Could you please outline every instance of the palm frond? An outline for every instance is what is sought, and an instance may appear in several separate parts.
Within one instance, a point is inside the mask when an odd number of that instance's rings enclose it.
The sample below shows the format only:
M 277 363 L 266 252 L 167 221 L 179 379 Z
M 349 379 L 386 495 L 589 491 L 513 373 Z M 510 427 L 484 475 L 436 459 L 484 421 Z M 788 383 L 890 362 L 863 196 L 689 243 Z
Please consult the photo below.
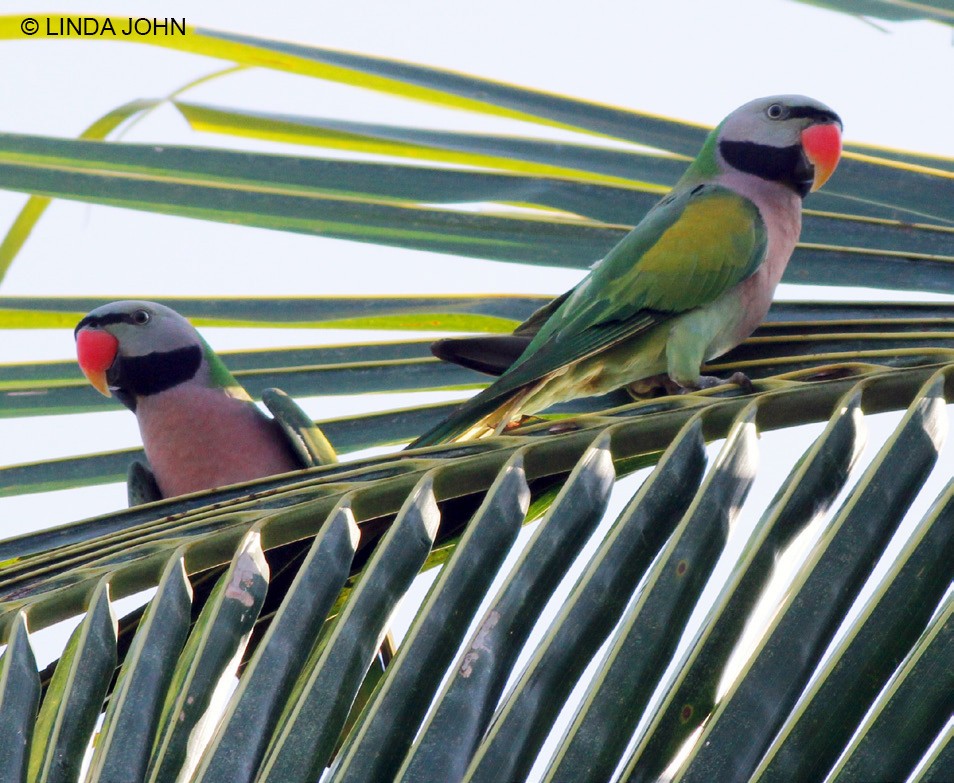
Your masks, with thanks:
M 121 511 L 0 541 L 0 768 L 38 780 L 76 778 L 93 735 L 97 734 L 86 780 L 313 780 L 325 772 L 330 781 L 527 779 L 534 767 L 546 781 L 654 780 L 666 773 L 684 780 L 851 780 L 889 770 L 893 779 L 943 777 L 950 767 L 950 597 L 954 488 L 933 486 L 954 392 L 954 309 L 945 303 L 779 302 L 754 337 L 709 366 L 720 375 L 742 370 L 755 380 L 751 395 L 731 387 L 634 403 L 624 392 L 563 405 L 507 435 L 474 443 L 365 457 Z M 109 113 L 78 140 L 0 133 L 0 187 L 32 195 L 0 250 L 0 272 L 12 261 L 51 197 L 438 253 L 449 266 L 470 258 L 582 270 L 605 253 L 676 179 L 707 133 L 703 126 L 420 65 L 191 27 L 188 35 L 148 41 L 244 67 L 259 67 L 524 123 L 524 137 L 273 113 L 167 97 L 133 101 Z M 224 353 L 225 362 L 255 396 L 276 385 L 299 397 L 474 389 L 487 379 L 432 359 L 424 333 L 509 330 L 548 300 L 536 295 L 317 297 L 305 285 L 297 297 L 162 298 L 201 326 L 417 331 L 385 341 Z M 786 282 L 948 293 L 954 292 L 954 162 L 947 158 L 852 144 L 826 192 L 812 196 Z M 0 418 L 79 415 L 108 408 L 69 362 L 0 365 Z M 400 408 L 388 400 L 318 424 L 339 453 L 404 443 L 450 412 L 455 401 Z M 120 481 L 136 449 L 0 466 L 0 497 Z M 174 106 L 193 133 L 299 146 L 279 154 L 177 144 L 133 144 L 102 140 L 129 118 L 161 104 Z M 68 330 L 100 297 L 7 296 L 0 299 L 0 329 Z M 815 534 L 809 550 L 788 575 L 785 593 L 730 677 L 730 660 L 792 541 Z M 391 616 L 421 571 L 441 570 L 386 670 L 375 658 Z M 79 624 L 56 662 L 40 671 L 26 634 L 78 618 Z M 905 413 L 866 464 L 865 426 L 886 410 Z M 807 423 L 817 432 L 800 457 L 778 438 Z M 790 471 L 774 498 L 765 501 L 754 488 L 779 469 Z M 17 37 L 22 16 L 0 17 L 0 39 Z M 542 137 L 554 127 L 574 133 L 572 143 Z

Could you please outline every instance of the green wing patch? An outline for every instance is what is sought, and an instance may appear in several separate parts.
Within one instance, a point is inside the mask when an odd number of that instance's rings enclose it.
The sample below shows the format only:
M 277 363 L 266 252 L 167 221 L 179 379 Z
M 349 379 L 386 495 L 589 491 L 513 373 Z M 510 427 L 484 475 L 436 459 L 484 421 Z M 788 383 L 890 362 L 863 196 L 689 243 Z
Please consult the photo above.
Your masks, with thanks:
M 673 315 L 707 304 L 754 272 L 765 258 L 766 240 L 765 226 L 755 204 L 720 186 L 700 186 L 664 199 L 618 244 L 543 325 L 526 354 L 527 359 L 551 345 L 565 363 L 578 359 L 572 346 L 585 332 L 611 324 L 631 322 L 632 329 L 598 330 L 615 341 L 629 337 Z M 589 340 L 584 340 L 588 353 L 594 350 Z
M 493 384 L 470 400 L 454 415 L 412 445 L 426 445 L 454 435 L 496 408 L 513 393 L 563 367 L 599 353 L 647 331 L 678 314 L 709 303 L 754 272 L 763 261 L 767 242 L 764 223 L 754 203 L 721 186 L 702 185 L 666 197 L 621 241 L 577 287 L 533 315 L 517 332 L 522 333 L 540 329 L 520 359 Z
M 611 291 L 618 306 L 608 308 L 601 320 L 630 316 L 634 310 L 646 309 L 674 313 L 683 312 L 710 302 L 755 271 L 764 259 L 767 238 L 764 223 L 757 208 L 752 202 L 725 188 L 717 186 L 698 186 L 686 194 L 664 201 L 638 226 L 612 250 L 594 274 L 604 278 L 603 282 Z

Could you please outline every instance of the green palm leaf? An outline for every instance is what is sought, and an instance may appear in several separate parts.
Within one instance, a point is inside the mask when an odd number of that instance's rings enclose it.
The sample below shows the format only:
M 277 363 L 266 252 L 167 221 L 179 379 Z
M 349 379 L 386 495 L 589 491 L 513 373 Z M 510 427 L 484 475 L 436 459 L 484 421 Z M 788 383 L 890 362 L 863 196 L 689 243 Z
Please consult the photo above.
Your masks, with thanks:
M 846 633 L 822 659 L 871 568 L 927 480 L 948 430 L 943 407 L 954 400 L 954 309 L 946 303 L 779 302 L 754 337 L 710 366 L 721 375 L 742 369 L 755 380 L 753 395 L 729 387 L 636 403 L 624 393 L 569 403 L 502 437 L 469 444 L 378 454 L 126 510 L 0 540 L 0 632 L 8 643 L 0 665 L 0 753 L 12 778 L 76 775 L 100 713 L 106 713 L 88 779 L 172 779 L 188 768 L 191 781 L 312 780 L 330 765 L 332 781 L 527 778 L 535 764 L 546 780 L 656 779 L 697 729 L 704 733 L 680 763 L 680 779 L 854 779 L 881 768 L 904 780 L 920 762 L 944 776 L 951 756 L 939 738 L 950 713 L 951 488 L 946 486 L 918 525 L 897 534 L 907 541 Z M 186 52 L 527 123 L 526 137 L 273 113 L 167 97 L 195 133 L 295 145 L 279 154 L 198 146 L 102 141 L 113 129 L 159 101 L 135 100 L 107 114 L 78 140 L 0 133 L 0 187 L 32 195 L 0 248 L 0 273 L 5 272 L 51 197 L 438 253 L 448 266 L 464 257 L 583 270 L 613 245 L 675 179 L 706 133 L 702 126 L 409 63 L 192 27 L 188 35 L 144 40 Z M 450 396 L 486 383 L 484 376 L 437 362 L 429 353 L 430 331 L 507 332 L 549 299 L 538 295 L 319 297 L 304 283 L 294 297 L 162 298 L 204 327 L 400 330 L 420 333 L 341 344 L 223 352 L 224 361 L 254 396 L 275 385 L 300 398 L 369 395 L 357 412 L 317 422 L 338 453 L 405 443 L 451 411 L 453 400 L 408 406 L 382 393 L 434 391 Z M 829 187 L 811 199 L 787 282 L 947 293 L 954 291 L 954 163 L 948 158 L 849 144 L 849 153 Z M 72 361 L 0 365 L 0 418 L 45 423 L 117 407 L 85 385 Z M 0 498 L 121 481 L 135 449 L 0 466 Z M 823 528 L 725 695 L 719 681 L 776 561 L 796 536 Z M 103 297 L 0 297 L 0 329 L 69 331 Z M 442 570 L 386 672 L 371 666 L 392 613 L 421 570 Z M 750 493 L 785 451 L 758 446 L 805 423 L 818 428 L 772 501 Z M 24 633 L 83 616 L 59 660 L 40 674 Z M 869 465 L 861 459 L 864 426 L 876 413 L 906 411 Z M 590 663 L 595 670 L 569 723 L 559 720 Z M 154 588 L 142 608 L 114 621 L 118 602 Z M 22 16 L 0 17 L 0 39 L 16 37 Z M 543 126 L 574 131 L 572 144 L 541 138 Z M 218 707 L 216 688 L 236 675 L 239 685 Z M 711 577 L 721 556 L 733 566 L 722 583 Z M 516 679 L 514 669 L 529 638 L 529 664 Z M 530 631 L 539 617 L 548 627 L 538 641 Z M 739 527 L 747 543 L 730 551 Z

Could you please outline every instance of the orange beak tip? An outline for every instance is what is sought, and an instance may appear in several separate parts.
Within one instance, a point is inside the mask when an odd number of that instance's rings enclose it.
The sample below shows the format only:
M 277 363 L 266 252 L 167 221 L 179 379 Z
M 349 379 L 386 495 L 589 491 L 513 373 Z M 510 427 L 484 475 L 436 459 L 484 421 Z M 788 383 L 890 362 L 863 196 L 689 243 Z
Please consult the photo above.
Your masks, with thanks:
M 111 396 L 106 376 L 106 372 L 115 360 L 118 352 L 118 340 L 112 335 L 105 331 L 92 329 L 83 329 L 76 335 L 76 343 L 78 363 L 85 376 L 93 387 L 105 396 Z
M 111 397 L 105 373 L 100 372 L 100 373 L 84 370 L 83 371 L 85 376 L 91 385 L 102 394 L 107 397 Z
M 806 156 L 814 168 L 814 175 L 811 192 L 815 192 L 825 184 L 834 172 L 840 159 L 842 149 L 841 128 L 835 123 L 813 125 L 805 129 L 801 135 L 802 146 Z

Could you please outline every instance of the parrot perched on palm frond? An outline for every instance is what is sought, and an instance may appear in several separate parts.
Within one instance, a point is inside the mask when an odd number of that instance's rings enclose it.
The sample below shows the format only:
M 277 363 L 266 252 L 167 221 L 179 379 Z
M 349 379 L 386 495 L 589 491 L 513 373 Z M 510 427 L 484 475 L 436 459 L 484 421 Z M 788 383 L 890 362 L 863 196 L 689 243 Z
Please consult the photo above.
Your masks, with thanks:
M 277 389 L 265 389 L 261 397 L 274 418 L 265 415 L 188 320 L 167 306 L 148 301 L 128 300 L 111 303 L 93 310 L 78 322 L 74 332 L 79 366 L 92 385 L 105 396 L 114 396 L 136 415 L 150 470 L 135 461 L 130 467 L 128 485 L 130 506 L 338 461 L 334 450 L 319 428 L 287 395 Z M 395 644 L 389 631 L 380 645 L 380 664 L 385 667 L 394 655 Z M 285 552 L 283 562 L 291 562 L 296 555 Z M 277 571 L 283 560 L 277 559 L 271 565 Z
M 111 303 L 93 310 L 79 322 L 74 332 L 79 365 L 91 384 L 105 396 L 114 396 L 136 415 L 152 478 L 141 467 L 130 472 L 130 500 L 139 502 L 190 493 L 334 461 L 334 453 L 321 433 L 290 399 L 277 390 L 266 390 L 263 399 L 276 418 L 265 416 L 187 319 L 168 307 L 152 302 L 130 300 Z M 155 490 L 142 488 L 154 477 Z
M 464 404 L 453 415 L 410 444 L 411 448 L 470 439 L 500 432 L 518 415 L 532 413 L 569 399 L 602 394 L 627 385 L 645 389 L 658 384 L 670 391 L 698 390 L 725 382 L 699 373 L 703 363 L 735 347 L 754 331 L 765 316 L 800 233 L 802 199 L 830 178 L 841 155 L 841 120 L 828 106 L 806 96 L 786 95 L 755 99 L 732 112 L 708 136 L 699 155 L 669 193 L 574 288 L 539 310 L 511 335 L 449 339 L 436 342 L 433 352 L 440 358 L 499 376 L 498 380 Z M 729 381 L 749 384 L 739 373 Z

